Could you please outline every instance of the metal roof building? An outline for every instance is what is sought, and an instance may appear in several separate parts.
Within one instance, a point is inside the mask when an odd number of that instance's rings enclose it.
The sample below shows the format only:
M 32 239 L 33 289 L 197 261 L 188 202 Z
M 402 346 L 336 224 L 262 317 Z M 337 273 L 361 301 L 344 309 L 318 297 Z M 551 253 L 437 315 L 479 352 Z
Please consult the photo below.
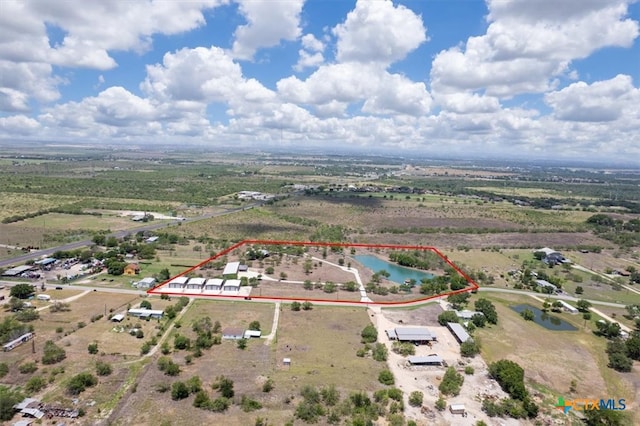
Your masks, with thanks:
M 447 323 L 447 326 L 454 336 L 459 343 L 463 343 L 472 338 L 464 328 L 463 326 L 458 323 Z
M 181 276 L 175 278 L 170 281 L 168 287 L 171 288 L 183 288 L 185 284 L 189 281 L 189 278 L 185 276 Z
M 33 266 L 29 265 L 21 265 L 23 266 L 19 266 L 12 268 L 8 269 L 1 275 L 6 276 L 17 276 L 25 272 L 35 269 Z
M 403 342 L 426 342 L 433 341 L 437 340 L 436 336 L 431 333 L 426 327 L 398 327 L 394 329 L 386 331 L 388 337 L 392 340 L 397 340 Z
M 212 279 L 208 279 L 205 284 L 204 290 L 207 291 L 217 291 L 221 290 L 224 280 L 218 278 L 214 278 Z
M 261 336 L 261 331 L 259 330 L 246 330 L 244 333 L 244 337 L 245 339 L 254 338 L 260 338 Z
M 162 310 L 154 310 L 138 308 L 128 309 L 128 314 L 136 317 L 143 318 L 162 318 L 162 317 L 164 313 Z
M 239 269 L 240 264 L 239 260 L 235 262 L 230 262 L 225 265 L 223 272 L 223 276 L 231 275 L 235 275 L 237 274 Z
M 426 356 L 408 356 L 408 362 L 413 365 L 443 365 L 443 359 L 439 355 L 433 354 Z
M 222 289 L 224 291 L 237 291 L 239 290 L 241 285 L 241 281 L 236 279 L 230 279 L 225 281 L 223 286 Z
M 482 312 L 466 310 L 462 310 L 464 311 L 455 311 L 458 318 L 466 320 L 470 320 L 472 319 L 474 315 L 478 314 L 484 316 Z
M 201 278 L 195 277 L 197 278 L 191 278 L 186 285 L 187 290 L 188 289 L 202 289 L 203 285 L 205 284 L 206 280 L 205 278 Z

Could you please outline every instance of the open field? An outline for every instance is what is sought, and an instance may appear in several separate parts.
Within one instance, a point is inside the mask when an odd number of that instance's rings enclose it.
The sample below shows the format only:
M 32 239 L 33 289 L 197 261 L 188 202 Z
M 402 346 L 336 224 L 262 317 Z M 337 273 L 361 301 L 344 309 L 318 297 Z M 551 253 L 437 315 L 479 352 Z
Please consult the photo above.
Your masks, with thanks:
M 538 387 L 551 393 L 545 400 L 549 410 L 559 394 L 568 397 L 571 380 L 577 380 L 577 389 L 574 398 L 625 398 L 629 401 L 638 401 L 637 385 L 640 375 L 637 365 L 632 373 L 622 374 L 607 368 L 606 339 L 594 335 L 591 330 L 595 329 L 595 318 L 588 322 L 588 328 L 584 329 L 584 321 L 579 315 L 555 314 L 577 327 L 579 331 L 550 331 L 532 322 L 524 320 L 508 306 L 526 302 L 539 307 L 540 303 L 529 297 L 503 294 L 497 295 L 483 293 L 482 297 L 488 298 L 494 302 L 499 316 L 498 324 L 489 328 L 477 329 L 476 333 L 482 344 L 482 356 L 488 364 L 501 359 L 510 359 L 524 367 L 526 378 L 534 388 Z M 635 413 L 637 422 L 640 411 L 634 408 L 630 411 Z
M 237 349 L 235 342 L 225 341 L 204 352 L 203 358 L 194 358 L 192 365 L 185 365 L 183 350 L 170 355 L 180 366 L 182 371 L 177 379 L 163 375 L 153 363 L 142 373 L 137 387 L 138 391 L 127 396 L 111 417 L 111 424 L 125 425 L 134 424 L 158 424 L 163 421 L 184 425 L 219 424 L 243 426 L 254 422 L 257 417 L 267 417 L 270 424 L 283 424 L 292 417 L 299 391 L 306 384 L 321 386 L 335 384 L 344 397 L 348 392 L 359 390 L 372 391 L 382 386 L 376 381 L 381 364 L 369 359 L 356 357 L 355 352 L 360 346 L 360 332 L 369 321 L 366 310 L 353 308 L 315 307 L 310 311 L 292 312 L 287 305 L 282 305 L 277 341 L 266 346 L 261 339 L 251 339 L 246 350 Z M 234 381 L 235 402 L 244 394 L 261 402 L 264 408 L 252 413 L 245 413 L 235 404 L 221 415 L 191 407 L 193 396 L 181 401 L 172 401 L 169 393 L 158 393 L 155 389 L 159 383 L 170 383 L 197 375 L 202 379 L 204 389 L 214 398 L 217 393 L 209 388 L 215 377 L 222 374 Z M 225 303 L 197 301 L 182 319 L 183 328 L 188 327 L 189 319 L 207 314 L 214 320 L 217 314 L 223 315 L 222 325 L 240 325 L 253 318 L 251 310 L 260 309 L 274 310 L 272 304 Z M 265 394 L 260 388 L 268 376 L 274 381 L 274 390 Z M 285 356 L 292 359 L 291 368 L 284 368 L 281 361 Z M 193 415 L 184 416 L 185 409 Z M 284 401 L 293 396 L 291 403 Z M 339 363 L 335 354 L 340 354 Z
M 14 223 L 8 226 L 35 228 L 42 227 L 44 232 L 49 232 L 53 230 L 81 229 L 94 231 L 95 230 L 108 230 L 115 231 L 140 226 L 140 224 L 132 221 L 128 218 L 115 214 L 98 216 L 90 215 L 76 215 L 57 213 L 50 213 L 34 218 L 27 219 L 18 223 Z

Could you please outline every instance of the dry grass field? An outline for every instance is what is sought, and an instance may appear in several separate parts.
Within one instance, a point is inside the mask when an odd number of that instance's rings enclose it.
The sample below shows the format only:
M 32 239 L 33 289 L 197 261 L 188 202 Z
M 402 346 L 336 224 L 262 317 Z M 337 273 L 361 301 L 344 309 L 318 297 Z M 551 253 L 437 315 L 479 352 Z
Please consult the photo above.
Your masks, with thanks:
M 526 378 L 533 387 L 544 391 L 549 398 L 545 400 L 550 410 L 554 396 L 563 395 L 578 398 L 625 398 L 629 401 L 638 401 L 637 385 L 640 381 L 640 372 L 637 366 L 632 373 L 622 374 L 607 368 L 606 340 L 593 334 L 595 318 L 587 324 L 588 328 L 584 329 L 584 321 L 581 317 L 567 314 L 554 314 L 578 327 L 578 331 L 550 331 L 532 322 L 525 321 L 508 307 L 519 303 L 540 304 L 530 297 L 504 294 L 496 295 L 483 293 L 482 297 L 488 298 L 494 302 L 499 316 L 499 323 L 489 328 L 475 330 L 482 344 L 482 357 L 488 363 L 503 359 L 510 359 L 524 367 Z M 576 380 L 577 388 L 575 394 L 570 394 L 569 389 L 571 380 Z M 640 420 L 639 411 L 635 410 L 636 421 Z
M 134 222 L 129 218 L 120 216 L 115 214 L 99 216 L 87 215 L 76 215 L 56 213 L 51 213 L 14 223 L 9 226 L 20 227 L 35 228 L 42 227 L 45 233 L 54 230 L 82 229 L 87 230 L 108 230 L 115 231 L 140 226 L 139 223 Z
M 306 384 L 321 386 L 335 384 L 344 396 L 350 391 L 378 389 L 377 374 L 382 365 L 370 359 L 355 357 L 356 350 L 361 347 L 360 332 L 369 321 L 365 309 L 325 307 L 315 307 L 310 311 L 291 312 L 288 305 L 283 305 L 276 342 L 266 346 L 261 339 L 252 339 L 245 350 L 238 349 L 235 342 L 225 341 L 204 352 L 203 358 L 193 358 L 193 365 L 186 365 L 184 350 L 169 355 L 183 370 L 177 378 L 166 377 L 153 362 L 142 372 L 137 385 L 137 392 L 128 394 L 110 418 L 108 423 L 117 425 L 170 423 L 174 425 L 226 424 L 242 426 L 254 423 L 257 417 L 268 418 L 269 424 L 280 425 L 292 418 L 299 391 Z M 193 396 L 181 401 L 171 401 L 170 392 L 160 393 L 156 391 L 157 385 L 186 379 L 197 374 L 202 380 L 204 388 L 214 399 L 218 394 L 209 387 L 218 375 L 224 375 L 234 381 L 235 403 L 244 395 L 260 401 L 264 408 L 251 413 L 245 413 L 234 403 L 223 415 L 192 408 Z M 187 333 L 186 329 L 191 320 L 203 315 L 209 315 L 214 321 L 217 315 L 223 316 L 222 325 L 242 325 L 255 318 L 264 318 L 274 308 L 272 304 L 225 303 L 196 301 L 183 318 L 180 332 Z M 262 385 L 267 378 L 272 378 L 276 387 L 269 393 L 262 392 Z M 281 361 L 285 356 L 292 359 L 291 368 L 284 368 Z M 336 354 L 340 354 L 340 361 L 336 361 Z

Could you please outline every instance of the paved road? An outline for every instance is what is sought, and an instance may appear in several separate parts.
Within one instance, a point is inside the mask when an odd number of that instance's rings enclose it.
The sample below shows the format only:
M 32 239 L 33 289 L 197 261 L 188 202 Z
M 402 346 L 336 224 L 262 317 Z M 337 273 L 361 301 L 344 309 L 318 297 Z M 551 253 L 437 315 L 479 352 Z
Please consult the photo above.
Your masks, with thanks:
M 256 207 L 261 206 L 264 202 L 257 202 L 241 207 L 228 209 L 221 211 L 183 220 L 158 220 L 139 227 L 117 231 L 108 235 L 119 238 L 139 232 L 158 230 L 172 225 L 176 225 L 182 223 L 188 223 L 211 218 L 235 213 Z M 58 251 L 69 251 L 88 246 L 94 243 L 89 239 L 35 251 L 8 259 L 0 260 L 0 268 L 23 263 L 29 260 L 51 255 Z

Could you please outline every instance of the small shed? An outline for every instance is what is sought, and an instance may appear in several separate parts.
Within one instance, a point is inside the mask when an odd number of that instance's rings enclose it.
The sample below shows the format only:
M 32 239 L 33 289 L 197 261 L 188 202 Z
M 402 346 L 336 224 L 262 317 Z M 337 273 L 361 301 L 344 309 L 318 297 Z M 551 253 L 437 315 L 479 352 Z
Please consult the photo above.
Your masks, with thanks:
M 124 320 L 125 316 L 122 314 L 116 314 L 111 317 L 111 321 L 114 322 L 120 322 Z
M 203 278 L 195 277 L 197 278 L 191 278 L 188 282 L 186 286 L 187 289 L 194 290 L 201 290 L 207 279 Z
M 260 338 L 261 336 L 261 331 L 259 330 L 246 330 L 244 333 L 244 337 L 245 339 L 254 338 Z
M 461 344 L 471 339 L 471 337 L 464 328 L 463 326 L 458 323 L 447 323 L 447 327 L 452 333 L 458 342 Z
M 289 367 L 291 366 L 291 358 L 284 358 L 283 361 L 283 365 Z
M 465 415 L 466 411 L 465 406 L 464 404 L 451 404 L 449 408 L 449 409 L 452 414 L 456 414 Z

